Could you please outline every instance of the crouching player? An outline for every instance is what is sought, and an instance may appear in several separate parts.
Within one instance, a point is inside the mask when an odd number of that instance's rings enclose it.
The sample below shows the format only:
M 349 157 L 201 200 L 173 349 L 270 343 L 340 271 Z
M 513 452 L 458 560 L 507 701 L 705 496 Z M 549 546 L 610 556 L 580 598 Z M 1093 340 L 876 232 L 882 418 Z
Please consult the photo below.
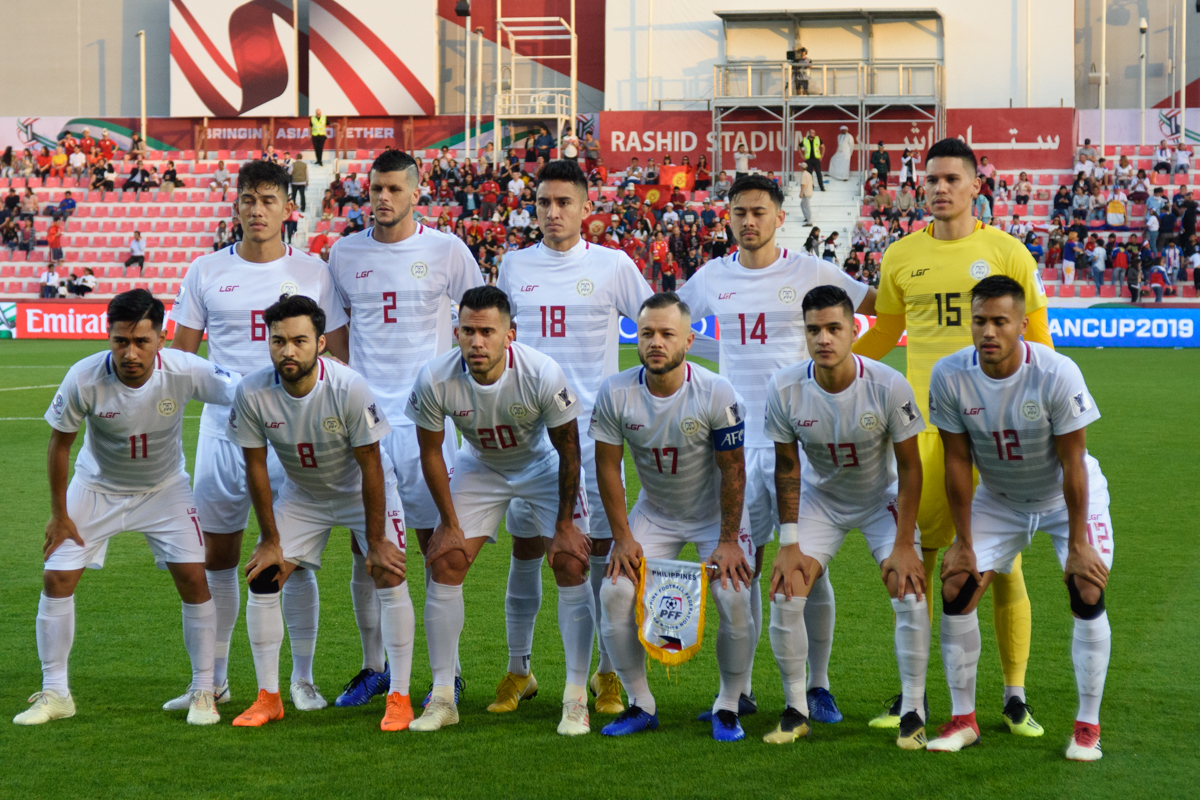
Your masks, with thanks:
M 364 378 L 349 368 L 318 356 L 326 348 L 324 311 L 309 297 L 291 294 L 264 311 L 273 366 L 247 375 L 240 384 L 229 419 L 229 438 L 243 449 L 250 495 L 260 527 L 260 539 L 247 566 L 248 596 L 246 618 L 259 689 L 256 702 L 232 722 L 235 727 L 260 727 L 285 715 L 278 688 L 278 660 L 284 632 L 280 606 L 280 588 L 297 567 L 318 570 L 332 526 L 348 527 L 365 553 L 380 604 L 383 641 L 391 668 L 383 731 L 405 730 L 414 717 L 408 692 L 416 621 L 405 577 L 405 527 L 392 463 L 380 450 L 379 441 L 391 430 Z M 267 459 L 268 442 L 284 466 L 285 479 L 273 506 Z
M 714 572 L 712 586 L 719 617 L 716 649 L 721 689 L 711 711 L 713 738 L 725 742 L 745 738 L 738 717 L 739 696 L 747 692 L 753 649 L 750 597 L 754 554 L 744 502 L 746 477 L 743 452 L 745 407 L 728 380 L 684 360 L 695 338 L 690 326 L 690 309 L 673 292 L 656 294 L 643 302 L 638 314 L 638 355 L 642 365 L 609 377 L 601 387 L 588 434 L 596 441 L 597 475 L 601 497 L 612 527 L 614 541 L 601 593 L 601 634 L 630 701 L 627 710 L 601 730 L 604 735 L 620 736 L 657 728 L 656 702 L 647 685 L 645 652 L 639 640 L 635 613 L 637 572 L 642 557 L 675 559 L 687 543 L 694 543 L 700 556 Z M 628 513 L 621 473 L 625 442 L 630 446 L 642 488 L 633 510 Z
M 781 524 L 780 547 L 771 571 L 770 641 L 783 679 L 786 706 L 777 729 L 763 738 L 767 743 L 788 744 L 810 732 L 805 672 L 809 646 L 804 611 L 808 595 L 852 528 L 861 530 L 879 567 L 895 613 L 895 647 L 902 687 L 901 722 L 897 745 L 906 750 L 925 746 L 925 683 L 931 634 L 916 514 L 921 492 L 922 472 L 916 436 L 925 427 L 912 390 L 898 370 L 851 354 L 855 333 L 854 307 L 844 290 L 831 285 L 811 289 L 802 301 L 809 359 L 784 368 L 770 378 L 764 431 L 776 444 L 775 480 Z M 800 445 L 807 456 L 801 471 Z
M 1111 634 L 1103 597 L 1114 553 L 1107 481 L 1086 447 L 1086 426 L 1100 417 L 1077 365 L 1045 346 L 1022 341 L 1028 322 L 1023 288 L 1009 277 L 993 276 L 980 281 L 972 290 L 971 325 L 974 345 L 942 359 L 933 368 L 930 389 L 930 417 L 944 441 L 947 493 L 957 535 L 943 560 L 941 646 L 953 707 L 951 720 L 928 745 L 929 750 L 954 752 L 977 741 L 980 734 L 975 718 L 975 683 L 981 643 L 976 607 L 996 573 L 1007 573 L 1036 530 L 1050 534 L 1061 565 L 1075 620 L 1072 655 L 1079 698 L 1078 712 L 1066 755 L 1071 760 L 1090 761 L 1101 759 L 1099 713 L 1111 648 Z M 971 463 L 979 469 L 980 483 L 972 498 Z
M 215 610 L 204 573 L 204 547 L 182 448 L 183 409 L 193 399 L 225 406 L 232 401 L 238 377 L 217 365 L 180 350 L 162 350 L 164 304 L 139 288 L 116 296 L 108 305 L 109 350 L 84 358 L 70 369 L 44 417 L 53 429 L 48 456 L 52 516 L 46 527 L 44 581 L 36 622 L 37 648 L 43 671 L 43 690 L 29 698 L 33 706 L 13 719 L 16 724 L 33 725 L 75 715 L 75 706 L 68 687 L 68 659 L 75 634 L 74 592 L 85 568 L 103 567 L 109 538 L 126 530 L 143 532 L 158 567 L 169 570 L 183 602 L 183 637 L 192 665 L 192 680 L 187 695 L 188 723 L 206 726 L 220 721 L 213 694 Z M 68 482 L 70 451 L 79 429 L 86 422 L 85 440 L 76 460 L 74 477 Z

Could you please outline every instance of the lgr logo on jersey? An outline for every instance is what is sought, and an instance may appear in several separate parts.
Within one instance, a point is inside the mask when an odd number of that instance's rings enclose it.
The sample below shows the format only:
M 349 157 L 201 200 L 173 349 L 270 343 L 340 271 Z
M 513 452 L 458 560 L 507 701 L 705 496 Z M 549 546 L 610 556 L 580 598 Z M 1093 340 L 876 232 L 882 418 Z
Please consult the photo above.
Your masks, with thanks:
M 426 262 L 418 260 L 413 262 L 410 266 L 410 273 L 415 279 L 422 280 L 429 274 L 429 267 Z
M 785 304 L 792 304 L 797 300 L 798 294 L 794 287 L 788 285 L 779 288 L 778 297 L 781 302 Z
M 515 419 L 522 419 L 526 417 L 528 413 L 528 411 L 525 406 L 520 403 L 514 403 L 509 408 L 510 415 Z
M 178 404 L 173 398 L 164 398 L 158 403 L 157 410 L 160 415 L 168 417 L 174 415 L 178 409 Z
M 718 294 L 718 299 L 723 300 L 732 298 L 737 292 L 724 292 Z
M 265 427 L 269 429 L 278 429 L 284 427 L 286 423 L 283 421 L 269 421 L 265 423 Z
M 299 293 L 299 285 L 292 281 L 285 281 L 280 285 L 280 295 L 288 297 Z
M 632 431 L 637 431 L 645 427 L 645 425 L 640 423 L 625 423 L 625 428 Z
M 691 417 L 686 417 L 680 424 L 680 428 L 681 432 L 688 436 L 694 436 L 700 429 L 700 425 L 699 421 Z
M 595 284 L 591 279 L 583 278 L 578 281 L 575 288 L 577 293 L 581 296 L 586 297 L 592 295 L 595 289 Z
M 239 288 L 239 285 L 227 285 L 220 288 L 219 291 L 220 293 L 231 292 Z
M 121 412 L 106 411 L 108 412 L 99 412 L 95 415 L 99 418 L 104 419 L 112 419 L 120 415 Z
M 342 427 L 340 420 L 333 416 L 322 419 L 322 428 L 329 433 L 336 433 L 340 431 Z
M 914 277 L 913 278 L 922 276 L 928 272 L 928 268 L 923 268 L 911 272 L 910 277 Z
M 375 270 L 367 270 L 356 273 L 356 279 L 360 279 L 368 277 Z
M 978 260 L 971 265 L 970 270 L 971 277 L 977 280 L 981 280 L 985 278 L 990 274 L 991 270 L 990 266 L 986 260 Z
M 1031 400 L 1022 404 L 1021 409 L 1021 413 L 1024 418 L 1030 421 L 1035 421 L 1041 418 L 1042 412 L 1040 405 L 1036 402 Z
M 530 292 L 535 290 L 540 286 L 535 284 L 533 285 L 526 285 L 521 287 L 520 292 Z
M 975 408 L 964 408 L 963 411 L 964 415 L 969 416 L 973 416 L 978 415 L 984 411 L 984 407 L 977 407 Z M 932 405 L 931 410 L 932 412 Z
M 802 420 L 798 421 L 798 427 L 805 428 L 811 427 L 819 423 L 819 421 L 815 419 L 809 419 L 807 420 Z
M 867 411 L 859 418 L 859 425 L 862 430 L 869 432 L 874 430 L 879 426 L 880 422 L 878 415 L 871 411 Z

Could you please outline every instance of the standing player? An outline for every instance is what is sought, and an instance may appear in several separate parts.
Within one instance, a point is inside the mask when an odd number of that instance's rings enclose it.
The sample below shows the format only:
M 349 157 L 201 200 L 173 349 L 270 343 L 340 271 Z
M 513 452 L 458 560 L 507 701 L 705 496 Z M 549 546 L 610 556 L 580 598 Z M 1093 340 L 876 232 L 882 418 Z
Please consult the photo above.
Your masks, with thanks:
M 885 365 L 850 355 L 856 328 L 851 302 L 843 289 L 823 285 L 808 292 L 802 301 L 809 359 L 785 368 L 770 378 L 764 433 L 776 443 L 775 478 L 780 520 L 780 547 L 771 571 L 770 641 L 783 678 L 786 707 L 777 729 L 763 738 L 767 743 L 788 744 L 809 732 L 805 676 L 808 642 L 804 610 L 814 580 L 825 571 L 852 528 L 861 530 L 882 574 L 895 615 L 895 650 L 903 687 L 902 722 L 897 744 L 904 749 L 919 749 L 925 745 L 925 680 L 931 640 L 916 519 L 922 479 L 916 436 L 924 427 L 912 390 L 899 372 Z
M 1101 759 L 1099 713 L 1111 648 L 1111 632 L 1103 597 L 1114 554 L 1107 481 L 1086 446 L 1086 426 L 1101 417 L 1076 364 L 1043 345 L 1020 340 L 1029 326 L 1025 306 L 1029 288 L 1008 277 L 995 274 L 977 283 L 970 294 L 971 333 L 975 344 L 939 361 L 930 376 L 930 420 L 939 428 L 945 450 L 946 490 L 956 535 L 943 560 L 941 646 L 953 707 L 951 720 L 928 745 L 929 750 L 954 752 L 980 739 L 975 716 L 975 681 L 981 646 L 976 608 L 992 579 L 1011 570 L 1017 556 L 1039 530 L 1050 534 L 1061 565 L 1075 619 L 1072 654 L 1080 705 L 1066 755 L 1070 760 L 1093 761 Z M 972 499 L 972 463 L 978 468 L 980 481 Z
M 693 542 L 701 559 L 715 571 L 712 588 L 720 619 L 716 647 L 721 690 L 713 706 L 713 738 L 725 742 L 745 738 L 738 717 L 739 698 L 747 689 L 752 652 L 749 590 L 753 555 L 744 503 L 745 475 L 743 452 L 745 408 L 728 381 L 684 359 L 694 340 L 689 310 L 674 293 L 662 293 L 645 300 L 638 315 L 638 354 L 643 366 L 631 368 L 607 379 L 601 386 L 588 434 L 596 441 L 597 480 L 614 534 L 601 598 L 601 634 L 628 694 L 630 707 L 601 732 L 616 737 L 658 728 L 657 706 L 646 679 L 646 654 L 639 639 L 635 614 L 637 573 L 642 557 L 676 559 L 686 543 Z M 628 515 L 621 470 L 627 441 L 642 485 L 636 505 Z
M 513 534 L 545 538 L 544 548 L 559 588 L 559 626 L 563 641 L 567 673 L 559 735 L 581 735 L 590 731 L 585 689 L 594 633 L 593 595 L 585 577 L 590 549 L 587 534 L 587 505 L 580 488 L 580 453 L 576 420 L 582 405 L 554 360 L 517 342 L 508 300 L 498 288 L 485 286 L 466 291 L 459 306 L 458 349 L 433 359 L 420 372 L 405 413 L 417 424 L 425 479 L 442 518 L 429 543 L 427 560 L 432 576 L 424 617 L 433 682 L 432 699 L 411 730 L 434 731 L 459 720 L 453 687 L 455 660 L 464 619 L 463 580 L 483 545 L 496 539 L 500 519 L 514 497 L 526 502 L 536 523 Z M 442 455 L 445 416 L 452 417 L 463 439 L 454 474 L 450 478 Z M 532 675 L 528 681 L 530 697 L 538 691 Z
M 415 426 L 403 411 L 420 367 L 452 346 L 451 306 L 467 289 L 484 284 L 479 268 L 462 240 L 413 221 L 413 210 L 419 195 L 419 172 L 412 156 L 391 149 L 375 160 L 370 171 L 370 195 L 375 224 L 366 230 L 339 240 L 330 251 L 329 268 L 342 305 L 355 322 L 328 335 L 330 352 L 365 376 L 393 430 L 380 444 L 395 466 L 406 523 L 414 527 L 423 554 L 437 521 L 437 511 L 422 476 Z M 355 540 L 351 584 L 354 609 L 363 646 L 362 671 L 354 677 L 334 703 L 339 706 L 361 705 L 388 688 L 375 587 Z M 452 471 L 456 449 L 453 436 L 445 438 L 444 459 Z M 425 569 L 426 594 L 431 574 Z M 456 692 L 461 689 L 461 678 L 456 677 Z
M 573 390 L 578 392 L 583 416 L 591 413 L 602 380 L 618 372 L 619 314 L 634 319 L 642 302 L 654 293 L 629 257 L 621 251 L 592 245 L 580 237 L 582 220 L 591 214 L 592 205 L 587 198 L 587 181 L 576 161 L 556 159 L 540 171 L 536 200 L 537 222 L 544 239 L 536 246 L 505 255 L 496 285 L 509 296 L 520 343 L 535 348 L 558 362 Z M 528 696 L 532 681 L 529 661 L 536 617 L 541 601 L 540 567 L 543 548 L 535 517 L 526 503 L 516 502 L 506 517 L 506 528 L 515 538 L 505 603 L 510 665 L 489 711 L 514 711 L 519 700 Z M 592 551 L 589 568 L 594 603 L 597 607 L 612 535 L 596 482 L 594 441 L 586 437 L 581 445 L 591 529 Z M 589 682 L 598 713 L 617 714 L 623 710 L 620 684 L 601 637 L 599 667 Z
M 259 688 L 257 700 L 232 722 L 235 727 L 258 727 L 285 715 L 278 688 L 278 657 L 283 638 L 280 591 L 299 566 L 316 571 L 333 526 L 347 526 L 363 548 L 380 603 L 384 645 L 392 667 L 382 730 L 405 730 L 414 717 L 408 692 L 416 621 L 405 577 L 405 525 L 392 465 L 378 443 L 391 430 L 364 378 L 347 367 L 319 357 L 324 348 L 325 314 L 312 298 L 291 294 L 263 311 L 273 366 L 254 372 L 241 382 L 228 420 L 230 440 L 243 448 L 249 491 L 261 530 L 259 542 L 247 566 L 247 625 Z M 286 473 L 274 505 L 267 462 L 267 443 L 275 449 Z
M 347 323 L 324 262 L 294 250 L 280 239 L 281 225 L 294 207 L 289 199 L 290 177 L 283 167 L 272 161 L 247 161 L 238 175 L 237 212 L 244 232 L 242 241 L 196 260 L 187 271 L 170 314 L 176 326 L 172 348 L 196 353 L 206 332 L 209 358 L 244 376 L 271 364 L 264 310 L 278 301 L 280 295 L 301 294 L 314 298 L 325 312 L 329 326 L 336 331 Z M 248 521 L 250 507 L 242 451 L 227 436 L 228 407 L 207 403 L 202 413 L 195 463 L 194 491 L 205 542 L 206 575 L 217 609 L 214 680 L 218 704 L 229 701 L 227 673 L 229 645 L 240 607 L 238 566 L 243 532 Z M 315 576 L 302 569 L 288 582 L 283 604 L 293 659 L 291 699 L 299 710 L 321 709 L 327 704 L 313 684 L 312 665 L 317 633 L 319 604 Z M 282 485 L 283 474 L 277 458 L 268 448 L 268 461 L 276 486 Z M 166 703 L 165 709 L 183 708 L 187 694 Z
M 926 185 L 933 222 L 917 235 L 907 236 L 887 248 L 882 263 L 876 325 L 855 344 L 854 352 L 878 360 L 891 350 L 907 328 L 907 378 L 914 389 L 921 413 L 928 419 L 927 400 L 930 374 L 935 362 L 971 343 L 971 333 L 966 320 L 965 299 L 977 282 L 991 275 L 1006 275 L 1024 286 L 1030 322 L 1025 339 L 1052 347 L 1048 324 L 1047 303 L 1034 260 L 1022 242 L 971 217 L 972 201 L 979 191 L 975 154 L 964 142 L 950 138 L 934 144 L 926 157 Z M 993 613 L 1005 686 L 1003 717 L 1011 731 L 1019 736 L 1041 736 L 1044 730 L 1033 718 L 1025 701 L 1024 680 L 1030 645 L 1031 613 L 1018 554 L 1011 573 L 996 576 Z M 937 432 L 930 427 L 918 437 L 924 476 L 918 519 L 927 576 L 936 574 L 937 551 L 950 545 L 955 533 L 945 493 L 943 447 Z M 888 710 L 870 723 L 874 727 L 897 727 L 899 695 Z
M 874 290 L 850 278 L 834 264 L 776 246 L 774 233 L 784 224 L 783 195 L 778 186 L 763 175 L 739 177 L 729 192 L 730 224 L 739 248 L 735 254 L 711 260 L 686 282 L 678 294 L 697 317 L 716 315 L 720 328 L 720 375 L 727 377 L 747 404 L 746 435 L 747 503 L 756 555 L 755 581 L 751 589 L 755 645 L 760 640 L 763 620 L 760 582 L 763 548 L 772 539 L 778 523 L 774 478 L 774 447 L 763 431 L 763 411 L 766 405 L 768 381 L 776 371 L 806 357 L 804 318 L 800 301 L 814 287 L 827 284 L 842 287 L 859 313 L 873 313 Z M 831 724 L 843 719 L 829 691 L 828 668 L 835 618 L 833 590 L 826 573 L 814 584 L 805 612 L 809 636 L 809 704 L 814 720 Z M 742 714 L 753 713 L 757 706 L 750 694 L 741 702 Z
M 38 653 L 43 668 L 43 689 L 29 698 L 33 706 L 13 719 L 16 724 L 33 725 L 75 715 L 75 705 L 68 686 L 68 663 L 75 627 L 74 593 L 85 568 L 102 568 L 110 537 L 130 529 L 144 533 L 157 566 L 169 570 L 182 600 L 184 642 L 192 663 L 192 680 L 185 707 L 189 724 L 208 725 L 219 721 L 213 690 L 214 605 L 205 580 L 203 544 L 182 450 L 183 409 L 191 399 L 222 405 L 232 401 L 238 378 L 220 367 L 188 353 L 161 351 L 164 305 L 141 288 L 116 296 L 108 305 L 109 351 L 88 356 L 70 369 L 44 417 L 53 429 L 48 457 L 52 517 L 46 527 L 43 582 L 36 623 Z M 68 461 L 78 430 L 86 422 L 85 440 L 76 460 L 74 477 L 68 482 Z

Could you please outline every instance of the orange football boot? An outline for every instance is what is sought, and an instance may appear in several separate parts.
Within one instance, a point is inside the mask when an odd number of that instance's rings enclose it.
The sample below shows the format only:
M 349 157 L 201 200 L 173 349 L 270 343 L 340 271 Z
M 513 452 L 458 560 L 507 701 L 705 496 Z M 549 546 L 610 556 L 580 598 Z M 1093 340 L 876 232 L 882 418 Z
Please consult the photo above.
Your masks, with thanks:
M 400 695 L 397 691 L 387 695 L 385 716 L 381 722 L 381 731 L 398 731 L 407 730 L 414 717 L 409 695 Z
M 279 692 L 270 693 L 265 690 L 260 690 L 256 700 L 247 710 L 233 720 L 232 725 L 238 727 L 260 727 L 269 722 L 279 720 L 284 717 L 284 709 Z

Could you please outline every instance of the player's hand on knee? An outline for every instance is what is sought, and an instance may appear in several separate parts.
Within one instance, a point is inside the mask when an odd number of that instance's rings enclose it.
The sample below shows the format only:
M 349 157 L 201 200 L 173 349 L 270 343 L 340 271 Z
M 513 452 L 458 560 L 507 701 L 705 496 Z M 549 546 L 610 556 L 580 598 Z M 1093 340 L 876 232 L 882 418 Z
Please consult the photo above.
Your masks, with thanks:
M 469 560 L 464 533 L 458 525 L 450 526 L 443 523 L 437 526 L 429 539 L 425 562 L 429 565 L 454 551 L 461 551 Z
M 634 538 L 629 538 L 614 539 L 609 556 L 609 562 L 606 569 L 606 576 L 611 578 L 613 584 L 616 584 L 618 578 L 623 574 L 632 581 L 636 583 L 638 579 L 638 573 L 643 555 L 642 547 Z
M 1077 549 L 1073 547 L 1069 550 L 1064 569 L 1064 583 L 1069 583 L 1071 575 L 1076 575 L 1079 579 L 1088 581 L 1102 590 L 1106 588 L 1109 572 L 1100 556 L 1090 545 L 1085 545 Z
M 52 516 L 46 527 L 46 536 L 43 548 L 44 560 L 48 558 L 68 539 L 83 547 L 85 543 L 72 520 L 67 515 L 60 516 Z
M 585 575 L 590 567 L 591 545 L 591 539 L 581 532 L 572 521 L 556 523 L 555 533 L 546 549 L 547 560 L 552 569 L 556 568 L 556 559 L 560 557 L 574 558 L 580 561 Z
M 385 573 L 391 573 L 403 580 L 406 574 L 406 560 L 405 553 L 394 544 L 386 539 L 376 545 L 369 545 L 365 562 L 370 574 L 375 575 Z
M 246 566 L 246 578 L 248 583 L 252 582 L 265 570 L 273 566 L 280 570 L 284 568 L 285 563 L 280 545 L 274 542 L 260 541 L 256 546 L 251 557 Z
M 772 598 L 778 594 L 782 594 L 789 600 L 796 595 L 798 587 L 794 581 L 794 576 L 799 573 L 804 585 L 811 585 L 817 576 L 810 568 L 809 561 L 800 550 L 799 545 L 788 545 L 780 547 L 773 563 L 771 573 L 770 590 Z
M 907 594 L 915 594 L 919 602 L 923 600 L 926 589 L 926 577 L 922 561 L 913 548 L 909 547 L 896 548 L 881 564 L 881 576 L 885 585 L 896 599 L 901 599 Z
M 753 578 L 754 570 L 747 562 L 743 551 L 736 541 L 725 541 L 718 544 L 706 562 L 715 573 L 712 579 L 720 579 L 722 589 L 727 589 L 731 580 L 735 591 L 739 591 L 743 582 L 748 588 Z
M 962 539 L 957 538 L 946 551 L 943 558 L 940 576 L 943 582 L 954 575 L 966 574 L 974 578 L 977 583 L 982 583 L 982 577 L 976 568 L 976 558 L 973 548 L 963 543 Z

